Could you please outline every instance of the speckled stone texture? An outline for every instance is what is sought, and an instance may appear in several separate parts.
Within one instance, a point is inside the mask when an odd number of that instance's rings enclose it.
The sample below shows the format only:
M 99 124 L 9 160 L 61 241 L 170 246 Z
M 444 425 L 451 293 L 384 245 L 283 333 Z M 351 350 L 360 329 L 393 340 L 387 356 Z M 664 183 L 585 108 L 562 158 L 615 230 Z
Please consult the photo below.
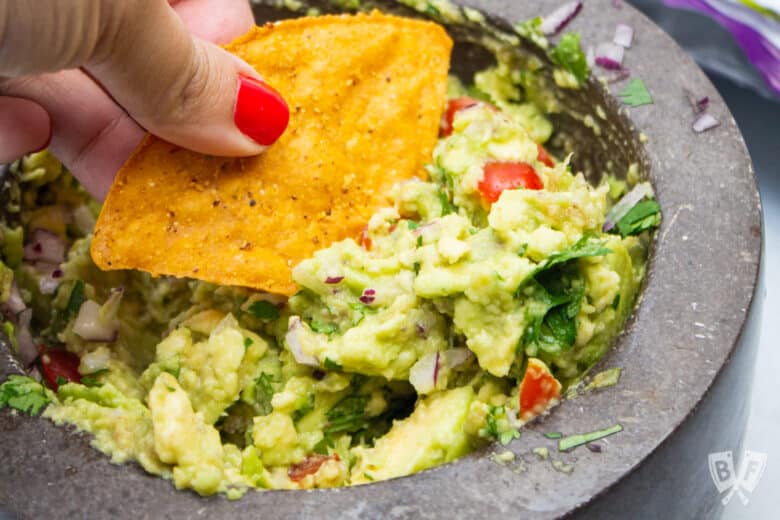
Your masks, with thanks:
M 725 104 L 700 69 L 659 29 L 631 7 L 614 8 L 611 0 L 590 0 L 568 29 L 581 32 L 586 45 L 611 40 L 617 22 L 635 27 L 635 44 L 626 54 L 625 66 L 644 80 L 655 101 L 653 105 L 617 110 L 616 103 L 602 99 L 601 86 L 591 85 L 584 100 L 568 97 L 589 114 L 601 103 L 609 118 L 602 125 L 607 136 L 597 137 L 580 125 L 578 134 L 584 144 L 579 164 L 596 172 L 614 158 L 618 169 L 635 160 L 653 183 L 664 213 L 641 302 L 627 330 L 600 366 L 624 368 L 619 386 L 567 400 L 549 416 L 527 428 L 521 438 L 507 447 L 518 456 L 515 462 L 500 466 L 490 457 L 500 446 L 482 450 L 457 462 L 413 476 L 350 489 L 251 493 L 236 502 L 176 491 L 170 483 L 147 475 L 135 465 L 117 466 L 89 447 L 89 437 L 56 427 L 47 421 L 0 412 L 0 504 L 20 517 L 103 518 L 250 518 L 261 517 L 334 518 L 489 518 L 505 517 L 550 518 L 568 515 L 585 518 L 711 518 L 719 514 L 719 499 L 707 471 L 706 454 L 712 451 L 739 450 L 755 348 L 755 324 L 760 318 L 761 208 L 750 160 L 740 133 Z M 580 433 L 607 427 L 619 422 L 626 430 L 601 442 L 601 454 L 582 448 L 560 454 L 542 432 Z M 500 0 L 472 0 L 467 4 L 514 23 L 552 10 L 559 2 Z M 683 89 L 710 97 L 710 112 L 721 121 L 721 126 L 701 135 L 691 132 L 693 116 Z M 12 362 L 0 355 L 0 379 L 16 369 Z M 530 452 L 541 445 L 550 448 L 550 458 L 542 461 Z M 469 69 L 467 48 L 461 47 L 453 59 Z M 625 82 L 606 86 L 614 94 Z M 648 138 L 641 146 L 638 131 Z M 565 126 L 573 123 L 564 119 L 555 123 Z M 606 137 L 613 146 L 600 147 Z

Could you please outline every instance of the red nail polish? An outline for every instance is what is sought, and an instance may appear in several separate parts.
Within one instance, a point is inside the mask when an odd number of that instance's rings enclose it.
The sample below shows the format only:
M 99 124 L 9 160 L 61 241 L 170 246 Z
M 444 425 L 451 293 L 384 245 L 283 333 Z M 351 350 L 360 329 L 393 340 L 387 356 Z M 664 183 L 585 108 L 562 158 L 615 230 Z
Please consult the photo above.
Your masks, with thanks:
M 234 120 L 240 131 L 262 145 L 267 146 L 272 144 L 284 133 L 289 121 L 289 110 L 285 101 L 278 92 L 264 82 L 245 76 L 239 76 L 239 88 L 235 105 Z

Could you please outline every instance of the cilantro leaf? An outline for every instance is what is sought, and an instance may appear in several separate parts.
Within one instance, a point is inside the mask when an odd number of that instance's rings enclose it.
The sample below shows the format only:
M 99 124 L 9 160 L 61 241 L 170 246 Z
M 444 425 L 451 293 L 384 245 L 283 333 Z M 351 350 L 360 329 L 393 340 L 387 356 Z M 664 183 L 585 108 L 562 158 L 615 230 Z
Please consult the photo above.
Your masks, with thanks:
M 563 452 L 600 439 L 619 432 L 623 430 L 622 425 L 616 424 L 612 427 L 583 434 L 578 434 L 562 438 L 558 441 L 558 447 L 559 451 Z
M 109 370 L 104 368 L 105 369 L 100 369 L 91 373 L 83 375 L 80 380 L 81 384 L 88 387 L 98 387 L 102 386 L 102 382 L 97 379 L 99 375 L 100 376 L 109 372 Z
M 543 434 L 545 438 L 550 439 L 559 439 L 563 437 L 563 434 L 560 432 L 548 432 Z
M 614 229 L 623 237 L 639 234 L 660 224 L 661 217 L 660 206 L 655 200 L 645 200 L 640 202 L 630 209 L 616 224 Z
M 338 325 L 334 323 L 321 322 L 317 320 L 312 319 L 310 323 L 310 327 L 314 332 L 319 333 L 330 335 L 337 333 L 339 329 Z
M 345 433 L 354 433 L 367 427 L 368 423 L 365 409 L 369 399 L 368 395 L 352 395 L 344 398 L 334 405 L 326 414 L 328 423 L 323 430 L 324 434 Z
M 66 307 L 66 319 L 77 314 L 82 304 L 86 301 L 85 290 L 85 283 L 81 280 L 77 280 L 74 284 L 69 297 Z
M 332 436 L 326 433 L 319 442 L 314 445 L 313 450 L 316 453 L 323 455 L 328 455 L 329 453 L 328 448 L 332 448 L 335 446 L 335 442 Z
M 273 409 L 271 402 L 274 393 L 274 389 L 272 385 L 273 379 L 273 375 L 266 373 L 262 373 L 255 379 L 255 401 L 261 415 L 267 415 L 271 413 Z
M 598 256 L 603 256 L 612 252 L 609 248 L 605 247 L 603 241 L 596 239 L 593 235 L 585 234 L 577 242 L 570 247 L 559 252 L 551 255 L 537 267 L 534 272 L 534 276 L 551 268 L 565 263 L 575 259 Z
M 326 370 L 336 371 L 340 371 L 344 368 L 340 364 L 334 361 L 327 357 L 326 357 L 324 361 L 323 366 Z
M 251 347 L 253 345 L 254 341 L 249 337 L 245 337 L 244 340 L 244 345 L 245 349 L 247 349 Z
M 448 193 L 444 190 L 438 190 L 438 195 L 441 206 L 441 217 L 455 212 L 454 207 L 451 202 Z M 419 236 L 418 241 L 420 237 Z
M 295 422 L 299 421 L 303 417 L 314 409 L 315 403 L 315 395 L 309 392 L 306 403 L 300 407 L 294 412 L 292 417 Z
M 550 51 L 550 55 L 553 61 L 574 76 L 581 85 L 585 83 L 589 74 L 589 70 L 586 57 L 580 46 L 580 39 L 581 37 L 579 33 L 567 33 L 562 36 L 557 46 Z
M 17 375 L 10 375 L 7 381 L 0 385 L 0 409 L 7 407 L 32 415 L 36 415 L 40 413 L 43 408 L 50 403 L 51 399 L 42 385 L 30 377 Z
M 653 100 L 644 82 L 639 78 L 633 78 L 627 85 L 618 95 L 624 104 L 635 107 L 654 103 Z
M 249 306 L 248 311 L 251 314 L 256 318 L 264 320 L 274 320 L 279 318 L 280 314 L 279 308 L 271 302 L 264 300 L 259 300 L 254 302 Z

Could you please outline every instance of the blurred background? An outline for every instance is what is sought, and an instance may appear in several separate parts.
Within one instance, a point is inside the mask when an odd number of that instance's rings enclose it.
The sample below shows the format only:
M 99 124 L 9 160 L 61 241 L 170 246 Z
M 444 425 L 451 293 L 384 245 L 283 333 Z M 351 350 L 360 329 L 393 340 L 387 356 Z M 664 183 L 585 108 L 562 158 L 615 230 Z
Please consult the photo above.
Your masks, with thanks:
M 741 449 L 766 453 L 768 457 L 765 471 L 754 492 L 746 496 L 748 503 L 744 504 L 735 497 L 727 506 L 723 518 L 727 520 L 750 519 L 775 519 L 779 517 L 780 463 L 780 400 L 778 396 L 780 373 L 780 294 L 773 289 L 780 288 L 780 275 L 776 267 L 780 264 L 780 0 L 628 0 L 667 31 L 705 70 L 727 103 L 741 130 L 750 152 L 758 180 L 764 211 L 764 259 L 765 295 L 761 339 L 752 386 L 752 398 L 749 422 Z M 712 451 L 733 451 L 737 464 L 742 458 L 737 446 L 713 446 Z M 750 374 L 745 374 L 745 383 L 749 384 Z

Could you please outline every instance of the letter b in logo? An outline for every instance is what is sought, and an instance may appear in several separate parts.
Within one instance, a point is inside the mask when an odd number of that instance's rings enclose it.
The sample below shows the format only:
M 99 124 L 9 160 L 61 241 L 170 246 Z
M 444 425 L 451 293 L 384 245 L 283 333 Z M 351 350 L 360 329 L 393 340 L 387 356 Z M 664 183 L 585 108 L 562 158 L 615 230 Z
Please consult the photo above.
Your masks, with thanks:
M 733 478 L 731 466 L 725 460 L 719 460 L 715 462 L 715 469 L 717 476 L 717 480 L 720 482 L 726 482 Z

